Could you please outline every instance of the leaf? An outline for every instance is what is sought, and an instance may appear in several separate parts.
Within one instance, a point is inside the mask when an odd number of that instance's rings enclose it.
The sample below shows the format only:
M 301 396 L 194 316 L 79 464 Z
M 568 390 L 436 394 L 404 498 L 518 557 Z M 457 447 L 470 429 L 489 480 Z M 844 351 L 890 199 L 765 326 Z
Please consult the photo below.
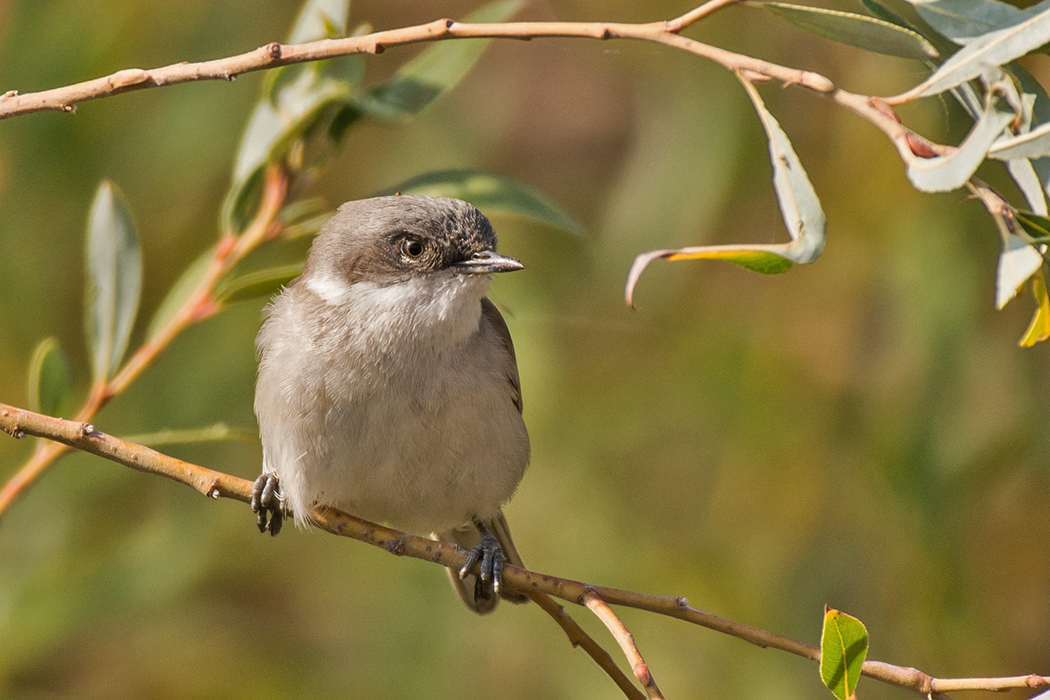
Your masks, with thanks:
M 207 427 L 194 429 L 176 430 L 162 430 L 151 433 L 125 436 L 123 440 L 151 447 L 232 440 L 242 440 L 249 441 L 257 439 L 257 434 L 251 431 L 231 428 L 222 422 Z
M 583 235 L 583 228 L 546 195 L 538 189 L 511 178 L 485 171 L 472 169 L 462 169 L 432 172 L 417 176 L 381 193 L 389 195 L 396 193 L 455 198 L 469 202 L 485 213 L 500 212 L 524 216 L 538 220 L 560 229 L 579 235 Z
M 1025 158 L 1009 160 L 1006 165 L 1009 173 L 1021 191 L 1031 209 L 1040 215 L 1045 216 L 1048 212 L 1041 181 L 1031 161 Z
M 826 607 L 825 611 L 821 644 L 821 654 L 820 671 L 823 682 L 839 700 L 848 700 L 855 697 L 855 690 L 861 673 L 861 669 L 868 650 L 868 634 L 864 625 L 857 619 L 847 614 Z
M 996 308 L 1001 309 L 1018 293 L 1025 282 L 1041 267 L 1043 259 L 1039 252 L 1020 237 L 1014 234 L 1008 234 L 1005 238 L 1002 251 L 999 256 L 996 283 Z
M 1048 296 L 1045 278 L 1042 272 L 1032 277 L 1031 288 L 1037 303 L 1037 307 L 1029 326 L 1019 342 L 1020 347 L 1030 347 L 1050 337 L 1050 300 Z M 1048 693 L 1041 693 L 1038 697 L 1044 697 Z
M 355 101 L 362 110 L 373 116 L 388 120 L 402 120 L 419 113 L 439 96 L 459 83 L 476 62 L 491 40 L 485 39 L 469 39 L 434 43 L 400 68 L 390 79 L 374 88 L 366 95 Z M 517 12 L 523 5 L 522 0 L 499 0 L 483 7 L 465 17 L 463 21 L 470 23 L 503 22 Z
M 236 157 L 230 186 L 222 207 L 221 222 L 224 231 L 234 233 L 241 231 L 250 219 L 260 192 L 263 170 L 267 163 L 282 161 L 291 145 L 317 125 L 325 114 L 348 102 L 356 84 L 347 78 L 360 78 L 360 67 L 346 61 L 364 61 L 361 56 L 277 68 L 269 72 L 262 86 L 263 96 L 256 105 L 246 127 Z M 349 0 L 307 0 L 290 34 L 289 43 L 302 43 L 345 34 Z
M 778 273 L 790 268 L 791 264 L 808 264 L 817 259 L 824 248 L 827 222 L 816 194 L 787 136 L 771 113 L 766 109 L 757 90 L 749 80 L 739 78 L 753 103 L 769 139 L 769 149 L 773 172 L 773 181 L 784 222 L 793 241 L 781 244 L 746 244 L 690 247 L 674 250 L 656 250 L 636 256 L 628 274 L 625 291 L 626 303 L 633 308 L 633 292 L 639 278 L 649 263 L 656 259 L 680 260 L 713 258 L 731 261 L 746 268 L 765 273 Z M 779 258 L 784 262 L 777 262 L 773 258 Z
M 290 44 L 300 44 L 323 38 L 330 38 L 342 36 L 346 33 L 347 21 L 350 8 L 350 0 L 307 0 L 303 5 L 287 41 Z
M 86 329 L 94 384 L 104 383 L 118 367 L 126 349 L 139 303 L 141 288 L 141 256 L 138 238 L 124 197 L 110 181 L 103 181 L 99 186 L 88 216 L 87 235 L 85 310 Z
M 1050 243 L 1050 219 L 1044 215 L 1040 215 L 1034 212 L 1022 210 L 1014 210 L 1014 218 L 1020 223 L 1025 232 L 1030 237 L 1029 243 L 1042 244 Z
M 889 9 L 876 0 L 862 0 L 863 6 L 875 17 L 882 20 L 913 31 L 918 31 L 907 20 Z
M 304 264 L 299 263 L 262 270 L 244 275 L 223 285 L 216 295 L 218 301 L 224 303 L 232 303 L 256 298 L 273 296 L 302 272 Z
M 52 416 L 59 416 L 64 412 L 69 400 L 73 382 L 73 377 L 70 363 L 55 338 L 49 337 L 39 343 L 33 353 L 29 368 L 29 410 Z
M 1044 123 L 1032 131 L 999 141 L 988 152 L 988 156 L 1000 160 L 1010 160 L 1020 158 L 1035 158 L 1050 155 L 1050 123 Z
M 1025 13 L 1013 6 L 996 0 L 935 0 L 928 2 L 913 0 L 913 4 L 921 17 L 935 30 L 956 44 L 964 45 L 983 35 L 1000 29 L 1012 23 L 1023 20 Z
M 1000 66 L 1033 51 L 1050 41 L 1050 9 L 1045 9 L 1014 24 L 978 37 L 948 59 L 927 79 L 900 97 L 904 100 L 935 95 L 979 76 L 990 68 Z
M 907 176 L 914 186 L 921 191 L 930 192 L 949 191 L 963 186 L 984 160 L 991 145 L 1015 117 L 1013 112 L 998 109 L 998 100 L 992 100 L 965 140 L 953 154 L 931 158 L 920 158 L 905 149 L 902 153 L 907 163 Z
M 753 2 L 748 4 L 762 7 L 803 29 L 819 36 L 869 51 L 906 58 L 937 58 L 939 54 L 932 44 L 915 31 L 884 20 L 853 13 L 775 2 Z
M 147 342 L 151 341 L 169 325 L 176 315 L 184 306 L 200 286 L 209 269 L 215 255 L 215 246 L 212 246 L 194 260 L 173 285 L 153 316 L 146 332 Z

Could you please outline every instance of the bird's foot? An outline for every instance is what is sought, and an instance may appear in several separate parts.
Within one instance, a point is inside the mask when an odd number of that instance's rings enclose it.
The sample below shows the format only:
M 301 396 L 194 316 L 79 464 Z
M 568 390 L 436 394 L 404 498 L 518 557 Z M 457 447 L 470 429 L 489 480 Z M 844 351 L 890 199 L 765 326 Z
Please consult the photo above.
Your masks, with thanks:
M 257 515 L 257 522 L 260 532 L 268 532 L 275 537 L 280 531 L 285 517 L 283 502 L 278 477 L 274 474 L 263 473 L 254 482 L 251 497 L 251 508 Z
M 489 533 L 485 532 L 478 543 L 469 552 L 466 562 L 459 572 L 460 579 L 464 579 L 471 571 L 475 564 L 480 560 L 480 568 L 475 580 L 475 600 L 487 600 L 500 595 L 503 587 L 502 574 L 505 559 L 501 548 L 495 536 Z

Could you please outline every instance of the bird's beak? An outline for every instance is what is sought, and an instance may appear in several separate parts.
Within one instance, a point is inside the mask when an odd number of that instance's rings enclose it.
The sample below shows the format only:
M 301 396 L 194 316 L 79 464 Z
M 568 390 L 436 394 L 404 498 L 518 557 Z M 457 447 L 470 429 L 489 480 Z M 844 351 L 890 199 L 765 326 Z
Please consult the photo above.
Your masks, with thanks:
M 482 251 L 474 254 L 471 258 L 455 263 L 452 267 L 460 273 L 471 274 L 487 274 L 520 270 L 525 267 L 519 260 L 510 257 L 498 254 L 493 251 Z

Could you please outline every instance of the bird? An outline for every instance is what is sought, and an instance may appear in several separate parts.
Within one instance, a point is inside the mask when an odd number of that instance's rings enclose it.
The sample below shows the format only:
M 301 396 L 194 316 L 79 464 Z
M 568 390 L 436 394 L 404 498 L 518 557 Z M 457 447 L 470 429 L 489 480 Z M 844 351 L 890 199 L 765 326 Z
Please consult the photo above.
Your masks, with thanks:
M 492 274 L 524 269 L 522 262 L 496 252 L 497 237 L 488 219 L 472 205 L 456 199 L 399 194 L 347 202 L 318 230 L 303 270 L 268 305 L 256 340 L 258 371 L 254 403 L 262 443 L 263 469 L 253 487 L 251 503 L 260 530 L 276 535 L 289 515 L 298 526 L 309 527 L 314 506 L 331 506 L 365 519 L 456 544 L 469 552 L 465 567 L 447 571 L 457 594 L 470 609 L 482 614 L 493 611 L 500 599 L 525 603 L 527 598 L 502 586 L 503 563 L 524 567 L 501 509 L 519 485 L 530 459 L 530 442 L 522 414 L 522 395 L 514 347 L 505 320 L 487 295 Z

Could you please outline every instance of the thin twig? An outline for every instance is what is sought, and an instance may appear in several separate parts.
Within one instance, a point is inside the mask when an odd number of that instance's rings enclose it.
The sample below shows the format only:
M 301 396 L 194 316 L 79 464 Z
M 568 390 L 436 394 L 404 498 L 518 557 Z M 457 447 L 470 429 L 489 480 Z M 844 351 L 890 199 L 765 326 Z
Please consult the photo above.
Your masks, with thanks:
M 0 430 L 17 437 L 29 435 L 46 438 L 148 473 L 160 475 L 188 485 L 213 498 L 225 497 L 249 503 L 252 485 L 249 481 L 182 461 L 145 447 L 102 433 L 89 424 L 46 416 L 0 403 Z M 585 594 L 590 590 L 609 604 L 631 607 L 684 620 L 768 648 L 777 649 L 816 661 L 821 657 L 817 647 L 692 608 L 683 597 L 654 595 L 589 584 L 507 565 L 504 570 L 504 581 L 508 587 L 524 592 L 540 592 L 577 604 L 583 604 Z M 402 532 L 360 519 L 332 508 L 316 508 L 311 519 L 323 530 L 382 548 L 398 556 L 409 556 L 454 568 L 462 567 L 467 554 L 457 546 Z M 1050 689 L 1050 678 L 1040 675 L 977 679 L 936 679 L 916 669 L 868 660 L 861 671 L 869 677 L 925 695 L 953 690 L 1004 690 L 1012 688 Z
M 574 647 L 581 646 L 592 658 L 613 680 L 629 699 L 636 700 L 644 700 L 645 696 L 636 688 L 619 668 L 607 651 L 603 648 L 581 628 L 565 610 L 563 606 L 557 603 L 549 596 L 543 593 L 527 590 L 522 592 L 554 619 L 563 629 Z
M 608 604 L 592 590 L 587 590 L 583 597 L 583 602 L 607 627 L 620 646 L 631 665 L 633 671 L 645 690 L 647 697 L 651 700 L 663 700 L 663 696 L 654 679 L 635 642 L 633 635 L 626 627 Z

